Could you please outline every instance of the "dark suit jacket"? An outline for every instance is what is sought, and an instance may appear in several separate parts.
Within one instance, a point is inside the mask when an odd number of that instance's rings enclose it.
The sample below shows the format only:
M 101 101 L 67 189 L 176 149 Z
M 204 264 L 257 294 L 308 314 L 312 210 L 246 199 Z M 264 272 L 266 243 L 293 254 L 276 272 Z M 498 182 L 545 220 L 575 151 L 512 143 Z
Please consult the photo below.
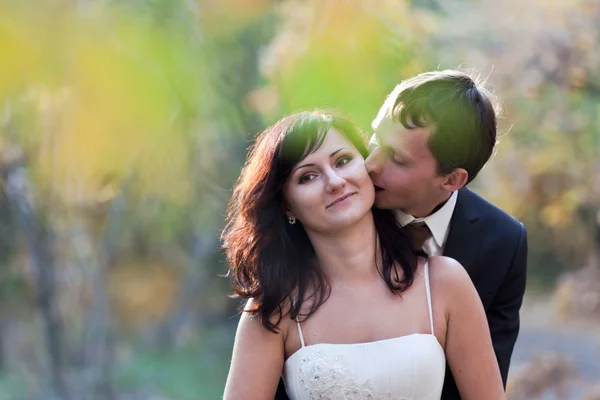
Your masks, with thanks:
M 471 278 L 481 298 L 487 317 L 494 347 L 504 385 L 506 384 L 511 356 L 519 330 L 519 313 L 526 285 L 527 237 L 524 225 L 467 188 L 462 188 L 459 192 L 456 206 L 451 220 L 450 229 L 444 251 L 444 255 L 456 259 L 464 266 Z M 442 396 L 442 400 L 450 400 L 461 399 L 449 368 L 447 368 Z
M 506 383 L 511 356 L 519 330 L 519 312 L 522 302 L 526 281 L 527 238 L 524 226 L 518 221 L 467 188 L 461 188 L 459 192 L 456 206 L 451 220 L 450 229 L 444 251 L 444 255 L 456 259 L 464 266 L 471 278 L 480 296 L 485 309 L 491 333 L 494 349 L 499 365 L 504 386 Z M 459 400 L 460 396 L 448 366 L 441 400 Z M 281 380 L 274 400 L 288 400 Z

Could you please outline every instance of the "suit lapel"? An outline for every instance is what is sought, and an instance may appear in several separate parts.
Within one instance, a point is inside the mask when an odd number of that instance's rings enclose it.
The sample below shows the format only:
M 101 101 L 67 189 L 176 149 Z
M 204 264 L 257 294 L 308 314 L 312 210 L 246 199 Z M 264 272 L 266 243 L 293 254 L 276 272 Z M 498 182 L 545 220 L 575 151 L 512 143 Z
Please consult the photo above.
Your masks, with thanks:
M 467 188 L 463 188 L 459 190 L 456 206 L 451 220 L 450 229 L 443 255 L 453 258 L 462 264 L 468 272 L 476 257 L 482 235 L 479 232 L 478 225 L 479 217 L 476 205 L 471 201 L 474 197 L 473 193 Z

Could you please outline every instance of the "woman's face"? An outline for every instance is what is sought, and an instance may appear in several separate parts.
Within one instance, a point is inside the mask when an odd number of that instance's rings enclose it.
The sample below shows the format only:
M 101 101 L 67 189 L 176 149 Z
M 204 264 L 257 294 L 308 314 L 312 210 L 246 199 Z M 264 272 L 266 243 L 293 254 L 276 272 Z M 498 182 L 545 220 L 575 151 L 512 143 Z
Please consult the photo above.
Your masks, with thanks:
M 294 167 L 284 186 L 284 196 L 288 207 L 287 214 L 296 218 L 301 222 L 306 230 L 324 233 L 331 232 L 350 226 L 357 222 L 369 212 L 374 202 L 374 186 L 367 172 L 362 155 L 344 136 L 334 129 L 330 129 L 319 149 L 300 160 Z

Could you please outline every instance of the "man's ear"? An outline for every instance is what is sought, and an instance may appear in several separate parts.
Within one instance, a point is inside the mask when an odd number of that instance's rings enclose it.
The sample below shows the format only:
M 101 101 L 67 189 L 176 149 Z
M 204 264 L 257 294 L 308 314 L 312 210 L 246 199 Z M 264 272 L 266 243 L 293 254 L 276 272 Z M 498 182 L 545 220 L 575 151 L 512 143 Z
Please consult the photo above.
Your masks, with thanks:
M 445 180 L 443 187 L 449 192 L 453 192 L 465 186 L 468 180 L 468 173 L 465 169 L 461 168 L 455 168 L 450 174 L 446 175 Z

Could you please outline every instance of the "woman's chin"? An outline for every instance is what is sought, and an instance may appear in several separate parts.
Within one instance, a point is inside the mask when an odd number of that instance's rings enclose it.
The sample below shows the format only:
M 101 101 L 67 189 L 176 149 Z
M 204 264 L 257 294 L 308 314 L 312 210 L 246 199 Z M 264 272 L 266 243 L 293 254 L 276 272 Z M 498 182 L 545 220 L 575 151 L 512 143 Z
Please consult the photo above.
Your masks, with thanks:
M 348 213 L 345 215 L 337 217 L 330 225 L 331 230 L 339 231 L 342 230 L 346 231 L 350 230 L 354 228 L 362 228 L 364 221 L 368 221 L 369 218 L 372 219 L 372 213 L 371 208 L 364 210 L 358 210 L 352 213 Z

